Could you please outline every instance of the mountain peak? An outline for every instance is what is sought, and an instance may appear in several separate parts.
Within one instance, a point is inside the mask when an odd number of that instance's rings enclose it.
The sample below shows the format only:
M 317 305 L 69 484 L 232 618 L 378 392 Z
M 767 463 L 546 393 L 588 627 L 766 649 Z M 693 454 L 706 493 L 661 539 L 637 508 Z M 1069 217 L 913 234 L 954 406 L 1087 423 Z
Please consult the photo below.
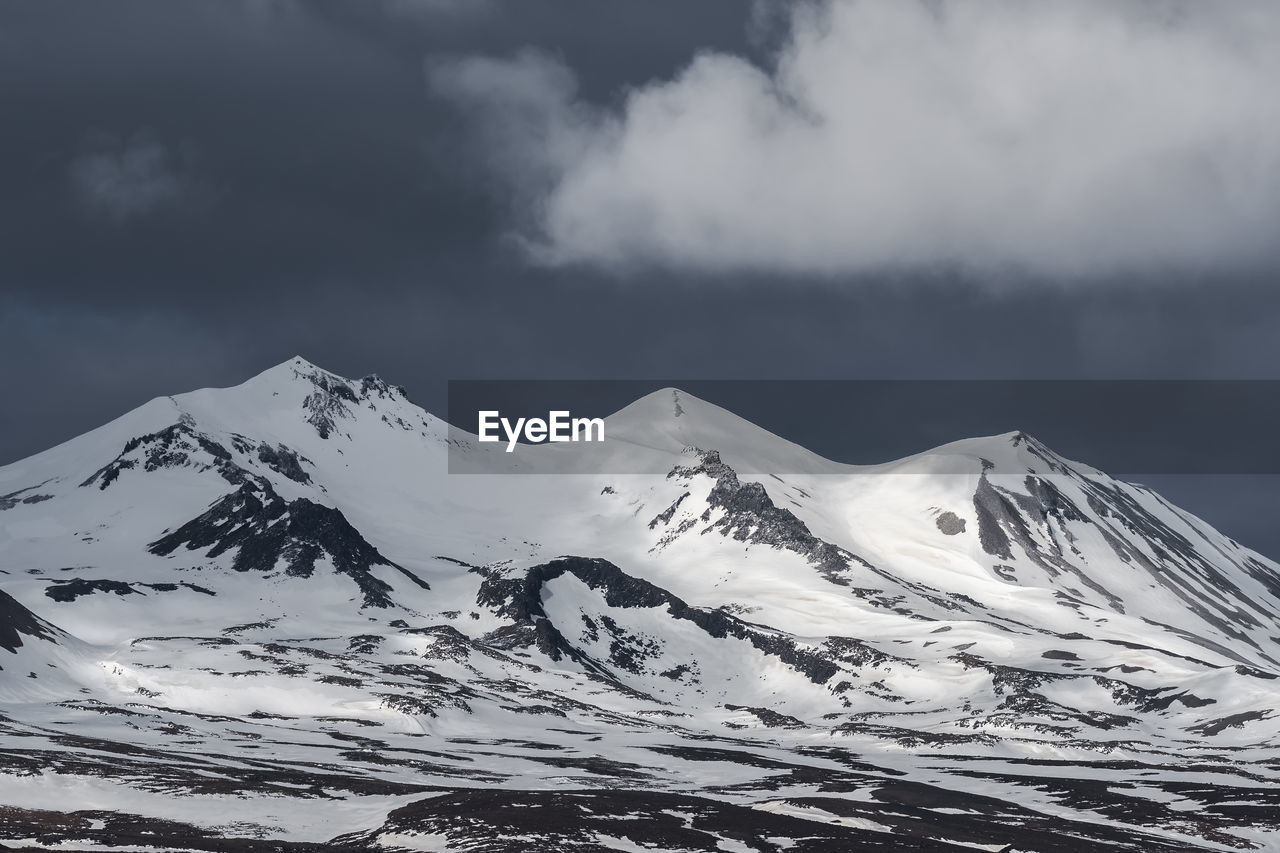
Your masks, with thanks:
M 287 365 L 299 369 L 320 369 L 318 366 L 299 355 L 295 355 L 280 366 Z
M 665 421 L 687 415 L 686 406 L 692 404 L 694 408 L 709 407 L 717 410 L 730 417 L 737 417 L 731 413 L 674 387 L 665 387 L 639 397 L 611 416 L 611 420 L 624 420 Z
M 406 397 L 405 388 L 387 382 L 376 374 L 369 374 L 359 379 L 351 379 L 321 367 L 300 356 L 295 356 L 256 375 L 245 384 L 267 384 L 299 382 L 307 383 L 325 392 L 346 397 L 345 392 L 334 389 L 346 387 L 357 397 L 363 398 L 372 395 L 383 397 Z
M 313 382 L 320 378 L 349 382 L 345 377 L 324 369 L 300 356 L 294 356 L 257 374 L 250 379 L 244 384 L 271 382 L 291 382 L 299 379 Z
M 1041 441 L 1022 430 L 1015 430 L 1004 433 L 960 439 L 908 457 L 876 467 L 899 472 L 929 472 L 937 474 L 962 474 L 967 475 L 985 473 L 1022 476 L 1028 474 L 1063 474 L 1072 469 L 1089 474 L 1101 473 L 1089 466 L 1066 459 Z
M 814 472 L 829 470 L 832 463 L 818 455 L 747 420 L 729 410 L 675 387 L 665 387 L 641 397 L 607 418 L 608 436 L 642 446 L 678 453 L 688 448 L 717 452 L 739 472 L 769 471 Z

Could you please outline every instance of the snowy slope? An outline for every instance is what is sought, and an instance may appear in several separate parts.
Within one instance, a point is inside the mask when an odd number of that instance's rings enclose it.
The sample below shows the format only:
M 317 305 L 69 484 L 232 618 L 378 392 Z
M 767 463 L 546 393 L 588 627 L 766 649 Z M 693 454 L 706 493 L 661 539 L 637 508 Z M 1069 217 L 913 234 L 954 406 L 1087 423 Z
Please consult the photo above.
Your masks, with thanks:
M 877 467 L 837 465 L 675 388 L 646 396 L 607 419 L 606 443 L 524 446 L 512 454 L 444 424 L 377 377 L 349 381 L 295 358 L 238 386 L 160 398 L 88 434 L 0 471 L 0 803 L 12 807 L 0 839 L 219 849 L 220 839 L 331 849 L 963 849 L 1077 850 L 1083 842 L 1127 850 L 1276 848 L 1280 682 L 1280 568 L 1147 490 L 1064 458 L 1022 433 L 965 440 Z

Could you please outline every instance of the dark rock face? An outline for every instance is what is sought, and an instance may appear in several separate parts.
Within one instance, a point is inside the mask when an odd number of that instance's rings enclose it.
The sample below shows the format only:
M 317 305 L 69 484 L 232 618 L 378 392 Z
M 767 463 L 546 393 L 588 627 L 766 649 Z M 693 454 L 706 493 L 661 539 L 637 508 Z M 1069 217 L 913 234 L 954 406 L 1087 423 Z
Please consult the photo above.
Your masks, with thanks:
M 701 451 L 699 465 L 674 468 L 667 478 L 687 478 L 704 475 L 716 481 L 708 497 L 708 508 L 699 519 L 709 525 L 701 533 L 715 530 L 740 542 L 770 546 L 794 552 L 804 557 L 832 582 L 847 585 L 845 576 L 854 561 L 870 567 L 867 563 L 848 551 L 813 535 L 802 521 L 790 511 L 776 506 L 761 483 L 742 483 L 734 470 L 723 462 L 717 451 Z M 649 523 L 652 530 L 659 524 L 669 524 L 682 498 Z M 667 542 L 692 528 L 695 523 L 687 519 L 666 535 Z M 724 509 L 724 515 L 712 524 L 711 509 Z
M 734 638 L 748 642 L 762 652 L 775 656 L 818 684 L 824 684 L 839 671 L 836 665 L 818 653 L 800 647 L 788 636 L 746 623 L 721 609 L 711 610 L 693 607 L 664 589 L 628 574 L 606 560 L 580 557 L 567 557 L 533 567 L 516 577 L 492 574 L 482 582 L 477 598 L 479 604 L 496 609 L 525 631 L 522 644 L 534 644 L 555 661 L 566 657 L 597 673 L 613 677 L 613 670 L 573 646 L 547 616 L 542 605 L 543 587 L 547 582 L 569 573 L 592 589 L 602 592 L 606 605 L 616 608 L 646 608 L 665 607 L 672 618 L 690 621 L 714 638 Z M 629 637 L 604 623 L 612 638 L 610 662 L 618 669 L 637 673 L 644 660 L 645 638 Z
M 217 595 L 213 591 L 189 582 L 167 583 L 150 583 L 128 582 L 105 579 L 77 579 L 70 580 L 54 580 L 44 593 L 47 597 L 58 602 L 71 602 L 82 596 L 92 595 L 99 592 L 110 593 L 120 596 L 135 594 L 146 594 L 142 589 L 148 589 L 158 592 L 171 592 L 186 589 L 210 596 Z
M 84 487 L 96 484 L 105 491 L 126 470 L 156 471 L 163 469 L 186 467 L 199 471 L 214 470 L 231 485 L 240 486 L 250 482 L 255 476 L 235 459 L 235 455 L 219 442 L 195 430 L 187 418 L 163 430 L 129 440 L 115 459 L 86 479 L 80 486 Z M 281 443 L 273 447 L 265 443 L 257 445 L 240 435 L 233 435 L 231 441 L 235 451 L 249 457 L 256 455 L 257 460 L 271 470 L 300 484 L 311 484 L 311 479 L 301 465 L 308 460 Z M 4 498 L 0 498 L 0 509 L 5 509 Z
M 0 647 L 12 653 L 16 653 L 18 648 L 24 645 L 22 637 L 33 637 L 56 642 L 56 634 L 50 625 L 37 617 L 5 592 L 0 591 Z
M 664 525 L 669 524 L 674 514 L 685 499 L 689 497 L 691 492 L 685 491 L 665 510 L 649 522 L 648 527 L 650 530 L 654 529 L 660 524 Z
M 397 834 L 420 832 L 447 835 L 451 847 L 494 853 L 559 853 L 570 850 L 580 853 L 600 853 L 621 848 L 597 838 L 620 838 L 632 849 L 719 851 L 730 849 L 762 849 L 759 838 L 803 838 L 795 849 L 812 853 L 834 853 L 838 851 L 958 851 L 964 848 L 847 827 L 814 822 L 697 796 L 644 790 L 593 791 L 589 790 L 533 791 L 475 790 L 452 793 L 415 803 L 392 811 L 380 831 Z M 738 845 L 720 844 L 721 837 Z M 461 813 L 468 818 L 461 822 L 455 817 Z
M 304 459 L 294 451 L 279 443 L 274 448 L 264 443 L 258 447 L 257 453 L 258 459 L 273 470 L 289 479 L 302 484 L 311 484 L 311 478 L 303 469 L 301 463 Z
M 966 529 L 966 521 L 949 510 L 940 514 L 936 520 L 936 524 L 939 530 L 945 535 L 952 536 L 964 533 Z
M 1190 727 L 1189 730 L 1206 736 L 1214 736 L 1229 728 L 1241 728 L 1246 723 L 1253 720 L 1268 719 L 1269 713 L 1262 711 L 1248 711 L 1228 715 L 1212 721 Z
M 107 489 L 125 470 L 138 469 L 150 472 L 165 468 L 192 467 L 199 471 L 215 470 L 232 485 L 239 485 L 249 480 L 249 474 L 233 461 L 231 453 L 219 443 L 199 433 L 184 420 L 158 432 L 134 438 L 128 441 L 119 455 L 80 484 L 83 488 L 96 483 L 100 489 Z
M 741 706 L 733 704 L 727 704 L 723 706 L 729 710 L 745 711 L 750 713 L 758 719 L 763 725 L 773 728 L 804 728 L 805 724 L 797 718 L 771 710 L 767 708 L 748 706 Z
M 1157 584 L 1175 594 L 1187 608 L 1227 636 L 1266 654 L 1240 626 L 1259 628 L 1259 617 L 1239 604 L 1250 599 L 1194 542 L 1145 506 L 1132 492 L 1111 481 L 1081 476 L 1035 440 L 1021 435 L 1019 440 L 1054 473 L 1053 478 L 1029 473 L 1024 480 L 1025 495 L 993 484 L 984 471 L 974 495 L 980 543 L 987 553 L 1005 560 L 1015 559 L 1015 549 L 1022 552 L 1051 577 L 1068 576 L 1101 597 L 1116 612 L 1125 613 L 1121 598 L 1075 567 L 1069 558 L 1082 556 L 1066 527 L 1067 522 L 1091 523 L 1119 559 L 1146 571 Z M 1280 593 L 1280 577 L 1259 561 L 1241 558 L 1242 568 L 1272 593 Z M 1082 492 L 1091 517 L 1061 490 L 1054 480 L 1071 482 Z M 1214 651 L 1240 660 L 1230 649 L 1201 637 L 1186 638 Z
M 26 850 L 55 848 L 70 844 L 86 849 L 150 851 L 160 853 L 178 850 L 205 853 L 356 853 L 355 848 L 322 842 L 296 842 L 278 839 L 229 838 L 217 831 L 181 822 L 115 810 L 81 810 L 67 812 L 0 806 L 0 836 L 11 843 L 0 842 L 0 850 Z M 22 839 L 35 839 L 42 847 L 29 847 Z
M 0 495 L 0 511 L 8 510 L 20 504 L 34 504 L 42 502 L 46 500 L 52 499 L 53 495 L 40 494 L 36 494 L 23 497 L 18 497 L 39 487 L 40 486 L 32 486 L 4 495 Z
M 317 431 L 321 438 L 328 439 L 335 430 L 338 420 L 349 417 L 351 413 L 346 404 L 358 404 L 358 397 L 346 381 L 321 371 L 317 370 L 307 376 L 315 388 L 303 401 L 303 407 L 307 414 L 306 419 Z
M 403 386 L 393 385 L 385 381 L 375 374 L 370 374 L 360 379 L 360 396 L 365 398 L 376 397 L 383 399 L 407 399 L 406 391 Z
M 137 594 L 136 590 L 129 584 L 124 582 L 111 580 L 92 580 L 76 579 L 70 581 L 60 582 L 56 581 L 45 590 L 45 595 L 55 601 L 64 602 L 70 602 L 81 596 L 93 594 L 98 591 L 112 593 L 118 596 Z
M 812 820 L 692 794 L 619 787 L 611 790 L 518 790 L 479 788 L 447 792 L 392 810 L 379 830 L 333 839 L 337 844 L 370 845 L 382 834 L 404 837 L 420 833 L 447 837 L 449 847 L 489 853 L 600 853 L 621 849 L 704 851 L 789 849 L 801 853 L 867 853 L 877 852 L 962 853 L 976 849 L 1073 853 L 1083 849 L 1105 849 L 1125 853 L 1181 853 L 1209 849 L 1130 829 L 1065 818 L 1051 818 L 1007 800 L 866 773 L 846 773 L 828 772 L 834 790 L 860 790 L 865 796 L 856 800 L 829 795 L 796 797 L 787 804 L 831 819 Z M 1074 803 L 1098 794 L 1086 782 L 1066 781 L 1062 795 Z M 751 763 L 746 753 L 703 749 L 702 760 Z M 685 747 L 674 751 L 692 759 L 700 750 Z M 777 769 L 803 772 L 803 768 L 782 764 Z
M 1085 519 L 1083 512 L 1053 484 L 1030 474 L 1023 481 L 1031 496 L 1009 491 L 992 484 L 984 471 L 979 480 L 973 499 L 979 528 L 979 541 L 985 552 L 1004 560 L 1014 560 L 1014 545 L 1051 576 L 1070 575 L 1081 584 L 1101 596 L 1119 613 L 1125 612 L 1120 598 L 1101 586 L 1065 558 L 1067 551 L 1075 552 L 1074 545 L 1063 531 L 1063 522 Z M 1031 525 L 1036 524 L 1050 544 L 1042 548 Z
M 339 422 L 353 415 L 352 406 L 363 406 L 377 408 L 377 400 L 404 401 L 408 399 L 402 387 L 390 384 L 375 375 L 369 375 L 356 382 L 344 379 L 316 368 L 304 372 L 295 368 L 295 374 L 311 384 L 313 388 L 303 401 L 306 420 L 314 427 L 321 438 L 327 439 L 336 432 L 340 432 Z M 412 425 L 393 415 L 382 414 L 382 420 L 408 430 L 416 429 Z
M 1254 645 L 1251 639 L 1234 627 L 1241 625 L 1256 627 L 1260 624 L 1254 615 L 1231 603 L 1222 595 L 1206 594 L 1206 589 L 1228 594 L 1233 601 L 1247 601 L 1248 597 L 1188 539 L 1140 504 L 1129 494 L 1116 487 L 1095 483 L 1087 483 L 1089 505 L 1099 515 L 1123 529 L 1141 536 L 1152 550 L 1155 560 L 1113 534 L 1106 539 L 1121 559 L 1144 568 L 1159 583 L 1173 592 L 1196 614 L 1235 639 Z M 1277 584 L 1276 575 L 1252 561 L 1245 560 L 1246 571 L 1266 586 Z M 1168 571 L 1172 565 L 1182 571 Z
M 341 511 L 302 498 L 285 502 L 264 479 L 248 482 L 215 503 L 206 512 L 176 530 L 150 544 L 149 550 L 156 555 L 167 555 L 184 545 L 188 550 L 207 549 L 208 557 L 216 557 L 232 549 L 237 549 L 231 566 L 237 571 L 267 573 L 282 565 L 287 575 L 309 578 L 319 557 L 328 556 L 337 571 L 352 578 L 364 595 L 363 606 L 390 607 L 392 587 L 370 574 L 372 565 L 392 566 L 421 586 L 426 583 L 381 555 L 347 520 Z

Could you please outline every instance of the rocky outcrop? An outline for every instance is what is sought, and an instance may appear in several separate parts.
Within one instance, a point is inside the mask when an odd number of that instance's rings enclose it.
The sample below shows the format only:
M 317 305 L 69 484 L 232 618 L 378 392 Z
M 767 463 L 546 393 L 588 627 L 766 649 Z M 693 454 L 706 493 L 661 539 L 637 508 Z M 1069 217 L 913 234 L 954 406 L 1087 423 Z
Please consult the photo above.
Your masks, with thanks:
M 669 531 L 663 541 L 668 542 L 703 522 L 702 533 L 716 531 L 737 541 L 758 545 L 766 545 L 800 554 L 830 581 L 844 585 L 850 583 L 845 576 L 854 562 L 870 567 L 865 561 L 846 550 L 816 537 L 795 514 L 774 504 L 763 485 L 753 482 L 742 482 L 735 471 L 720 459 L 719 452 L 699 451 L 699 465 L 677 467 L 668 474 L 668 479 L 707 476 L 715 482 L 708 496 L 706 509 L 696 519 L 686 518 Z M 651 530 L 659 525 L 669 526 L 684 496 L 649 523 Z M 722 511 L 717 517 L 715 510 Z
M 369 572 L 375 564 L 395 568 L 422 588 L 428 588 L 426 582 L 386 558 L 351 525 L 341 511 L 301 497 L 289 502 L 280 497 L 263 478 L 248 482 L 212 505 L 205 513 L 148 545 L 151 553 L 165 556 L 184 546 L 189 550 L 204 550 L 207 557 L 216 557 L 233 550 L 232 568 L 237 571 L 266 573 L 279 569 L 292 576 L 310 577 L 320 557 L 327 557 L 337 572 L 351 577 L 363 594 L 363 606 L 384 608 L 392 605 L 391 586 Z
M 477 599 L 479 604 L 492 608 L 526 630 L 527 639 L 555 661 L 567 656 L 594 671 L 612 674 L 611 670 L 572 645 L 547 616 L 542 604 L 543 590 L 547 583 L 565 574 L 572 575 L 592 589 L 601 593 L 605 604 L 612 608 L 664 608 L 672 618 L 692 622 L 713 638 L 733 638 L 746 641 L 763 653 L 773 656 L 800 672 L 815 684 L 825 684 L 840 668 L 817 652 L 801 647 L 789 635 L 752 625 L 721 609 L 693 607 L 671 593 L 649 582 L 626 573 L 607 560 L 567 556 L 513 575 L 492 574 L 482 582 Z M 639 639 L 624 637 L 616 630 L 610 630 L 614 645 L 622 647 L 624 654 L 611 655 L 612 663 L 623 670 L 636 671 L 634 654 L 625 654 L 626 650 L 643 646 Z
M 50 625 L 37 617 L 29 610 L 5 592 L 0 591 L 0 647 L 14 654 L 24 644 L 24 638 L 35 638 L 56 642 L 57 636 L 55 629 Z
M 241 485 L 249 479 L 249 473 L 234 461 L 232 454 L 221 444 L 198 432 L 185 419 L 160 431 L 130 439 L 114 460 L 96 471 L 79 486 L 84 487 L 96 484 L 100 490 L 106 490 L 124 471 L 134 469 L 150 472 L 168 468 L 189 467 L 199 471 L 213 470 L 233 485 Z

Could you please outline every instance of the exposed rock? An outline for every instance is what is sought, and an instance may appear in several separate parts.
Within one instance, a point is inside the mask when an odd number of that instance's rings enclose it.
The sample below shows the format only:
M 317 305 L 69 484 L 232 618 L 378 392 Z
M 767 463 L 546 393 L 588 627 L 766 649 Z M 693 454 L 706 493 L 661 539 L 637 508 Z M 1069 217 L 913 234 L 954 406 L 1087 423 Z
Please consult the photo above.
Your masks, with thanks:
M 11 509 L 20 504 L 36 504 L 53 498 L 53 495 L 43 494 L 30 495 L 26 497 L 18 497 L 25 492 L 32 491 L 40 486 L 32 486 L 12 492 L 8 494 L 0 496 L 0 511 Z
M 157 432 L 130 439 L 115 459 L 86 479 L 80 486 L 84 487 L 97 483 L 99 488 L 104 490 L 119 477 L 123 471 L 139 468 L 148 472 L 166 468 L 191 467 L 197 471 L 214 470 L 232 485 L 240 485 L 248 481 L 250 475 L 232 460 L 232 454 L 219 443 L 198 432 L 187 422 L 181 421 Z
M 264 442 L 258 448 L 257 453 L 258 459 L 271 469 L 291 480 L 303 484 L 310 484 L 311 480 L 309 475 L 302 469 L 301 462 L 306 460 L 294 451 L 279 443 L 273 448 Z
M 207 549 L 206 555 L 213 558 L 235 548 L 232 566 L 236 571 L 265 573 L 281 568 L 291 576 L 310 577 L 320 556 L 327 556 L 338 572 L 352 577 L 364 595 L 363 606 L 390 607 L 392 587 L 369 572 L 373 565 L 394 567 L 423 587 L 425 583 L 383 556 L 356 530 L 339 510 L 301 498 L 286 503 L 264 479 L 247 483 L 218 501 L 203 514 L 150 544 L 149 551 L 164 556 L 184 545 L 188 550 Z
M 717 531 L 738 541 L 758 545 L 767 545 L 799 554 L 807 559 L 827 580 L 847 586 L 846 575 L 854 561 L 870 567 L 865 561 L 839 546 L 826 542 L 813 535 L 802 521 L 790 511 L 776 506 L 761 484 L 753 482 L 742 483 L 732 468 L 723 462 L 717 451 L 699 451 L 700 465 L 675 467 L 667 477 L 689 478 L 702 475 L 712 478 L 716 482 L 707 498 L 708 508 L 699 519 L 708 525 L 702 532 Z M 650 527 L 669 523 L 681 499 L 651 522 Z M 673 531 L 673 536 L 682 533 L 690 527 L 688 522 Z M 722 516 L 711 522 L 713 509 L 723 510 Z
M 29 610 L 5 592 L 0 591 L 0 647 L 12 653 L 16 653 L 18 648 L 23 645 L 23 637 L 33 637 L 56 642 L 57 636 L 52 626 L 37 617 Z
M 123 596 L 134 594 L 146 594 L 139 587 L 159 592 L 173 592 L 184 589 L 210 596 L 217 596 L 214 591 L 189 582 L 167 583 L 151 583 L 127 582 L 105 579 L 84 579 L 79 578 L 70 580 L 53 580 L 45 592 L 46 597 L 59 602 L 71 602 L 80 597 L 102 592 Z
M 1026 476 L 1025 483 L 1031 495 L 1020 494 L 995 486 L 984 472 L 980 477 L 973 499 L 979 527 L 979 542 L 986 553 L 1004 560 L 1015 560 L 1014 545 L 1052 577 L 1067 574 L 1103 598 L 1117 612 L 1124 613 L 1123 601 L 1118 596 L 1106 589 L 1066 559 L 1060 535 L 1054 533 L 1062 530 L 1063 522 L 1085 518 L 1079 509 L 1053 484 L 1032 475 Z M 1033 522 L 1042 535 L 1037 538 L 1032 527 Z M 1050 544 L 1042 545 L 1038 538 Z
M 104 579 L 96 580 L 76 579 L 68 581 L 54 581 L 45 591 L 45 595 L 54 601 L 65 602 L 70 602 L 81 596 L 92 594 L 99 591 L 113 593 L 118 596 L 139 594 L 130 584 L 124 582 Z
M 666 590 L 627 574 L 607 560 L 579 557 L 567 557 L 536 566 L 514 576 L 492 575 L 482 582 L 477 598 L 478 603 L 495 609 L 518 625 L 534 632 L 522 634 L 523 642 L 535 644 L 554 661 L 566 656 L 601 674 L 614 675 L 610 669 L 570 644 L 557 627 L 552 624 L 542 606 L 542 591 L 545 584 L 563 574 L 572 574 L 589 587 L 603 593 L 606 605 L 619 608 L 652 608 L 665 606 L 671 617 L 692 622 L 714 638 L 732 637 L 748 642 L 764 653 L 775 656 L 817 684 L 824 684 L 838 671 L 838 667 L 818 653 L 798 646 L 789 636 L 750 625 L 721 609 L 712 610 L 692 607 Z M 624 657 L 620 663 L 633 663 L 635 658 Z

